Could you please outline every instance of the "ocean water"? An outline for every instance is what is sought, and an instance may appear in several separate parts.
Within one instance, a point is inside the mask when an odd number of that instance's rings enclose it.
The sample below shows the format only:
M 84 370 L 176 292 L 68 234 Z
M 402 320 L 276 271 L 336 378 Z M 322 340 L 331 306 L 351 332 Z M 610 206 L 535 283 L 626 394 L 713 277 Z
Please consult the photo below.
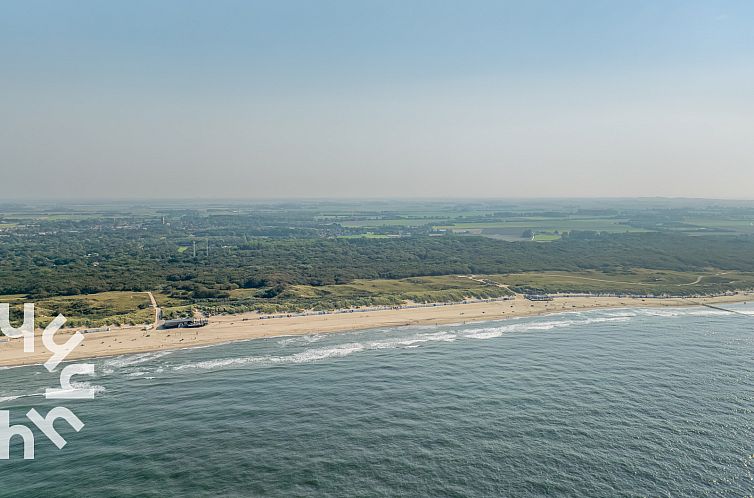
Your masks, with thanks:
M 582 312 L 464 325 L 383 329 L 334 335 L 266 339 L 188 350 L 133 355 L 96 361 L 96 399 L 64 402 L 87 425 L 77 434 L 61 420 L 56 426 L 69 444 L 59 451 L 37 431 L 36 460 L 22 461 L 20 443 L 12 444 L 12 460 L 0 462 L 0 496 L 480 496 L 742 496 L 754 494 L 754 305 L 730 305 L 750 317 L 703 308 L 647 310 L 621 309 Z M 30 407 L 43 413 L 59 403 L 44 400 L 40 393 L 58 381 L 40 366 L 0 370 L 0 409 L 10 410 L 12 423 L 23 423 Z

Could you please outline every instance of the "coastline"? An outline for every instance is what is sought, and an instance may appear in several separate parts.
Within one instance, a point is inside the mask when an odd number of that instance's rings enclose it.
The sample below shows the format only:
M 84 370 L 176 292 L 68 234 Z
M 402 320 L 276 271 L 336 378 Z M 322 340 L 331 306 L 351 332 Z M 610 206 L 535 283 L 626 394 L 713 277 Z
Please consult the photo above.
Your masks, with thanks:
M 140 327 L 113 329 L 109 331 L 87 333 L 83 342 L 68 356 L 67 360 L 79 360 L 222 344 L 261 338 L 314 334 L 325 334 L 369 329 L 418 325 L 443 325 L 470 322 L 479 322 L 564 312 L 612 308 L 635 308 L 684 307 L 754 301 L 754 293 L 739 293 L 734 295 L 703 298 L 657 298 L 580 296 L 576 297 L 556 297 L 551 301 L 529 301 L 519 295 L 508 301 L 471 301 L 463 303 L 432 306 L 366 310 L 328 314 L 308 314 L 262 319 L 263 315 L 248 313 L 211 317 L 207 326 L 193 329 L 145 330 Z M 22 339 L 11 339 L 0 344 L 0 367 L 42 364 L 50 357 L 41 341 L 41 331 L 36 331 L 35 353 L 24 353 Z M 57 335 L 57 342 L 61 343 L 76 330 L 62 330 Z

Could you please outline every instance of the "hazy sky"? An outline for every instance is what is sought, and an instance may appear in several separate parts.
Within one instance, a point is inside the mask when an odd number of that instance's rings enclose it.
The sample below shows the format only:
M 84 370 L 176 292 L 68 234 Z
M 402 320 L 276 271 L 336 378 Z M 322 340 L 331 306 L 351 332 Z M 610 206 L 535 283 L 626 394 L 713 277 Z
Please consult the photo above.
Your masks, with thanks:
M 615 1 L 608 0 L 426 1 L 158 1 L 0 0 L 0 185 L 4 197 L 132 197 L 340 197 L 680 196 L 754 198 L 754 1 Z

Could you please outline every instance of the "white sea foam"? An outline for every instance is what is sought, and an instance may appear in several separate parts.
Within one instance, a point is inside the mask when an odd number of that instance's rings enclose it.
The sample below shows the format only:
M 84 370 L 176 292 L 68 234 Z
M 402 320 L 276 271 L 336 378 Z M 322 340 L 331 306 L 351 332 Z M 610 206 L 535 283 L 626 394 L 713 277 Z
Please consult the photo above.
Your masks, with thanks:
M 580 319 L 550 320 L 550 321 L 526 323 L 518 323 L 472 330 L 462 333 L 462 337 L 476 339 L 489 339 L 499 337 L 506 333 L 544 330 L 551 330 L 557 328 L 585 325 L 596 323 L 617 322 L 623 322 L 631 320 L 631 316 L 609 316 L 607 317 L 599 317 Z
M 502 327 L 497 329 L 484 329 L 473 331 L 464 335 L 464 337 L 472 339 L 480 339 L 482 340 L 494 338 L 502 336 L 504 332 Z
M 726 311 L 706 308 L 662 308 L 643 308 L 636 311 L 640 314 L 646 316 L 672 317 L 687 316 L 720 316 L 729 315 L 730 313 Z
M 106 392 L 106 387 L 99 385 L 92 385 L 88 382 L 71 382 L 71 386 L 74 390 L 85 389 L 92 389 L 96 395 L 101 394 Z
M 437 332 L 439 333 L 423 334 L 419 334 L 406 338 L 402 338 L 388 339 L 368 342 L 365 349 L 389 349 L 401 347 L 416 346 L 428 342 L 453 342 L 460 336 L 456 333 L 450 332 Z
M 115 369 L 138 365 L 158 359 L 172 353 L 172 351 L 159 351 L 157 352 L 153 352 L 122 356 L 106 360 L 102 364 L 104 373 L 109 374 L 113 373 Z
M 296 354 L 281 356 L 257 356 L 209 360 L 175 366 L 173 370 L 194 369 L 210 369 L 251 364 L 266 364 L 297 363 L 305 363 L 335 357 L 341 357 L 349 355 L 355 352 L 364 350 L 365 346 L 360 343 L 350 343 L 341 345 L 329 347 L 308 349 Z
M 0 403 L 14 400 L 23 398 L 44 396 L 44 392 L 36 392 L 34 393 L 26 393 L 15 395 L 0 396 Z
M 324 338 L 325 336 L 321 334 L 309 334 L 305 335 L 288 337 L 282 339 L 278 341 L 278 345 L 284 346 L 302 344 L 307 344 L 317 342 Z
M 382 339 L 372 341 L 347 343 L 333 346 L 307 349 L 298 353 L 287 355 L 271 355 L 216 359 L 178 365 L 174 366 L 174 370 L 196 369 L 214 369 L 245 365 L 259 364 L 264 365 L 308 363 L 333 358 L 345 357 L 354 353 L 372 350 L 407 348 L 415 348 L 425 343 L 442 342 L 452 342 L 462 339 L 488 339 L 499 337 L 505 333 L 511 332 L 533 330 L 548 330 L 558 327 L 566 327 L 596 323 L 628 321 L 631 317 L 621 316 L 613 317 L 594 317 L 579 319 L 552 320 L 541 322 L 518 323 L 478 329 L 434 332 L 435 333 L 416 333 L 410 336 Z
M 718 316 L 727 315 L 725 311 L 710 309 L 688 308 L 641 308 L 621 309 L 607 310 L 569 311 L 551 315 L 544 320 L 522 321 L 523 317 L 506 320 L 495 325 L 479 328 L 454 327 L 449 330 L 433 332 L 424 331 L 436 329 L 436 326 L 411 327 L 411 335 L 322 347 L 309 348 L 297 353 L 286 355 L 264 355 L 230 358 L 221 358 L 177 365 L 170 367 L 174 370 L 199 369 L 215 369 L 245 365 L 300 364 L 347 356 L 354 353 L 373 350 L 407 348 L 416 348 L 428 343 L 439 342 L 451 342 L 468 339 L 483 340 L 496 338 L 510 332 L 544 331 L 559 328 L 575 327 L 601 323 L 617 323 L 626 322 L 641 316 L 660 316 L 665 317 L 688 316 Z M 291 346 L 312 344 L 328 336 L 320 334 L 309 335 L 283 338 L 277 342 L 282 346 Z M 142 359 L 146 355 L 139 355 L 135 363 L 147 361 L 155 358 Z M 385 333 L 393 330 L 384 328 Z M 162 372 L 161 367 L 156 373 Z M 132 361 L 126 364 L 136 364 Z
M 9 366 L 0 366 L 0 371 L 5 370 L 33 367 L 42 365 L 42 363 L 34 363 L 32 364 L 15 365 Z

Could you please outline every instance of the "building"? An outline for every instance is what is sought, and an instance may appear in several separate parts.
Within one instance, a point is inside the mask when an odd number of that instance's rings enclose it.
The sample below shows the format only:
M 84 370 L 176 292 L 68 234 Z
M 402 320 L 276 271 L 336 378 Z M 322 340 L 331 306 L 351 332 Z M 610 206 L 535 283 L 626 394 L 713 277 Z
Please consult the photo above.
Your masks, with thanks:
M 552 301 L 553 299 L 551 296 L 543 294 L 527 294 L 523 297 L 531 301 Z
M 162 329 L 185 328 L 193 328 L 206 326 L 208 322 L 205 318 L 198 319 L 192 318 L 180 318 L 176 319 L 168 320 L 163 323 L 161 327 Z

